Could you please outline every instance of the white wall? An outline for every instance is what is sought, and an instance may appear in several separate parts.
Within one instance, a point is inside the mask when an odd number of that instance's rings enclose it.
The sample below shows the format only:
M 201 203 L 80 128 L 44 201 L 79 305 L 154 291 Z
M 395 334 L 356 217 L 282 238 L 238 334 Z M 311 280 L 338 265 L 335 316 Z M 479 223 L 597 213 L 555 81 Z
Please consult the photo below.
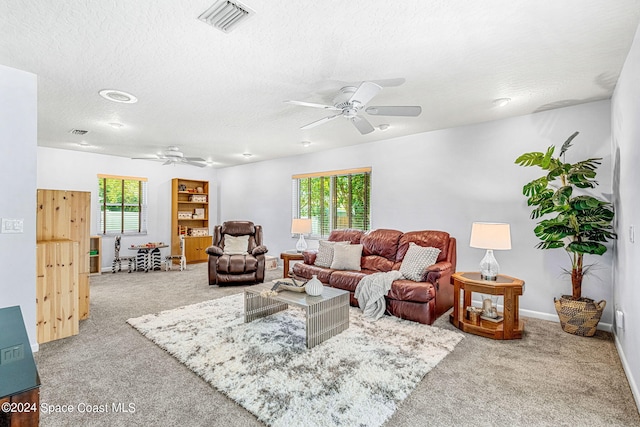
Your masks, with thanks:
M 66 150 L 38 147 L 37 152 L 37 188 L 45 189 L 90 191 L 92 207 L 91 216 L 91 234 L 98 234 L 99 226 L 98 174 L 143 177 L 148 178 L 148 231 L 146 235 L 123 235 L 121 247 L 125 248 L 133 244 L 140 244 L 155 241 L 171 242 L 171 178 L 183 178 L 210 181 L 210 226 L 217 222 L 215 170 L 208 167 L 202 168 L 185 165 L 163 165 L 159 162 L 140 160 L 132 160 L 127 158 Z M 102 269 L 109 269 L 114 255 L 114 237 L 104 237 L 102 241 Z
M 638 282 L 640 275 L 640 196 L 638 188 L 640 181 L 640 123 L 638 119 L 640 115 L 640 30 L 639 28 L 627 58 L 612 99 L 612 151 L 614 155 L 613 184 L 614 201 L 616 210 L 617 230 L 619 234 L 614 261 L 614 305 L 622 311 L 624 318 L 624 329 L 616 327 L 616 342 L 637 404 L 640 409 L 640 328 L 640 288 Z M 628 236 L 630 226 L 635 226 L 635 240 L 633 244 Z
M 581 132 L 570 151 L 567 160 L 581 160 L 587 157 L 603 157 L 603 163 L 599 170 L 600 193 L 611 194 L 610 117 L 610 101 L 592 103 L 475 125 L 431 132 L 333 150 L 217 170 L 220 193 L 221 220 L 248 219 L 264 226 L 265 241 L 271 255 L 278 257 L 280 252 L 294 247 L 296 239 L 290 235 L 291 213 L 291 174 L 324 171 L 367 166 L 372 166 L 371 214 L 373 228 L 391 228 L 405 231 L 427 229 L 445 230 L 458 239 L 458 271 L 475 271 L 485 251 L 468 247 L 470 229 L 473 221 L 497 221 L 510 223 L 512 227 L 512 251 L 495 252 L 503 273 L 526 280 L 526 289 L 520 305 L 525 314 L 557 320 L 552 298 L 571 291 L 570 279 L 562 274 L 562 268 L 570 268 L 569 258 L 563 250 L 541 251 L 534 248 L 537 241 L 533 231 L 535 221 L 529 219 L 530 210 L 521 191 L 523 184 L 542 175 L 540 171 L 515 165 L 513 160 L 526 151 L 544 151 L 551 144 L 561 145 L 576 129 Z M 601 265 L 597 273 L 601 280 L 585 278 L 582 294 L 598 300 L 612 301 L 611 256 L 610 250 L 605 256 L 586 260 Z M 612 312 L 609 304 L 601 322 L 603 326 L 612 322 Z
M 35 265 L 36 175 L 37 119 L 37 78 L 33 74 L 0 65 L 0 143 L 2 154 L 0 158 L 0 201 L 0 218 L 24 219 L 24 232 L 20 234 L 0 234 L 0 308 L 20 305 L 32 349 L 37 350 L 35 299 L 36 263 Z

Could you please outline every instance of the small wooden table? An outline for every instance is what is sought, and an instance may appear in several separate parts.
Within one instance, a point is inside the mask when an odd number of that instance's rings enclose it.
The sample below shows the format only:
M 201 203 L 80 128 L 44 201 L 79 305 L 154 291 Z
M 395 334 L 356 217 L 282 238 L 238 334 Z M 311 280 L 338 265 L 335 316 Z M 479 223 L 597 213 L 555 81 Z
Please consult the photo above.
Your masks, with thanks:
M 519 319 L 519 298 L 523 293 L 524 281 L 505 275 L 498 275 L 496 281 L 481 280 L 479 272 L 460 272 L 452 275 L 454 286 L 454 309 L 449 319 L 453 325 L 462 331 L 498 340 L 520 339 L 524 330 L 524 322 Z M 503 316 L 503 321 L 497 323 L 482 319 L 479 325 L 472 323 L 466 317 L 466 307 L 471 306 L 472 292 L 477 292 L 490 295 L 500 295 L 504 297 L 504 313 L 498 313 Z M 460 294 L 462 290 L 464 301 L 460 303 Z
M 284 278 L 286 278 L 290 277 L 289 272 L 289 265 L 290 261 L 300 261 L 304 259 L 302 253 L 296 252 L 283 252 L 280 254 L 280 258 L 284 261 L 283 271 L 284 269 Z

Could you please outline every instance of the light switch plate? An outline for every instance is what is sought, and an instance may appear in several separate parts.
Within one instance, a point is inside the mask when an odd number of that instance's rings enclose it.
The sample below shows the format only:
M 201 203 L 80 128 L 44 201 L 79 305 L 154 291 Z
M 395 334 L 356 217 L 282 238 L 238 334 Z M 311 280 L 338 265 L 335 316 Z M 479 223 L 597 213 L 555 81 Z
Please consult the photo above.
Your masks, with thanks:
M 24 219 L 6 218 L 2 218 L 1 222 L 1 226 L 0 233 L 23 233 L 24 227 Z

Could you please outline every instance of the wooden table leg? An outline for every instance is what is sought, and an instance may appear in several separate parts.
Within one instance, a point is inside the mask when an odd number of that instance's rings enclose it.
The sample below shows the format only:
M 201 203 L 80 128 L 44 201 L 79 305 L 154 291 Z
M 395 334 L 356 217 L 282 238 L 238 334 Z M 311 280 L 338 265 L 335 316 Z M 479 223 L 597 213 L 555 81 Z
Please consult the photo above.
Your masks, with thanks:
M 504 329 L 503 327 L 504 335 L 504 339 L 513 339 L 513 333 L 514 333 L 516 318 L 515 320 L 514 306 L 515 296 L 512 288 L 504 288 L 504 314 L 503 312 L 504 319 Z
M 453 314 L 452 323 L 455 327 L 459 327 L 460 295 L 460 286 L 459 282 L 455 281 L 454 280 L 454 285 L 453 310 Z

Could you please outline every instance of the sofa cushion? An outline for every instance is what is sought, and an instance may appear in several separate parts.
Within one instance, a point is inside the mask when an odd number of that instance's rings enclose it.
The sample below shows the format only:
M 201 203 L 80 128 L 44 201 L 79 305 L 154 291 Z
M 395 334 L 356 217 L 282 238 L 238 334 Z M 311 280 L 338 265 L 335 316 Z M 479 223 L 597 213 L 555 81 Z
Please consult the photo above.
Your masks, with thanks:
M 387 297 L 395 300 L 403 301 L 422 302 L 427 302 L 434 298 L 436 294 L 436 290 L 433 284 L 426 282 L 416 282 L 414 281 L 401 279 L 394 281 L 391 289 L 387 295 Z
M 427 230 L 423 231 L 415 231 L 404 233 L 399 240 L 395 261 L 401 263 L 409 247 L 409 243 L 412 242 L 420 246 L 437 248 L 441 251 L 436 262 L 444 261 L 447 260 L 450 238 L 449 233 L 439 231 Z
M 360 240 L 364 233 L 362 230 L 354 229 L 339 229 L 331 231 L 331 232 L 327 240 L 336 242 L 341 241 L 347 241 L 351 244 L 359 244 Z
M 369 274 L 375 273 L 375 271 L 360 270 L 362 271 L 334 271 L 331 275 L 328 283 L 332 287 L 353 292 L 354 292 L 357 286 L 361 279 Z
M 429 266 L 434 265 L 440 252 L 440 249 L 429 247 L 423 247 L 411 242 L 409 244 L 409 248 L 405 255 L 400 268 L 400 273 L 407 279 L 415 281 L 422 281 Z
M 333 260 L 330 268 L 336 270 L 352 270 L 359 271 L 361 268 L 362 244 L 355 244 L 353 245 L 334 245 L 334 251 Z
M 295 263 L 293 267 L 293 272 L 296 278 L 302 278 L 308 281 L 315 274 L 319 280 L 324 283 L 329 283 L 331 274 L 335 271 L 331 269 L 303 263 Z
M 348 241 L 342 242 L 336 242 L 321 240 L 319 242 L 319 246 L 314 264 L 321 267 L 330 267 L 333 261 L 334 255 L 334 245 L 346 245 L 350 243 Z
M 402 235 L 402 231 L 387 229 L 377 229 L 369 232 L 362 236 L 360 240 L 363 246 L 363 256 L 376 255 L 387 259 L 391 261 L 395 261 L 399 241 Z
M 370 255 L 366 256 L 363 256 L 361 260 L 361 268 L 366 270 L 370 270 L 376 272 L 387 272 L 393 270 L 394 263 L 386 258 L 376 255 Z

